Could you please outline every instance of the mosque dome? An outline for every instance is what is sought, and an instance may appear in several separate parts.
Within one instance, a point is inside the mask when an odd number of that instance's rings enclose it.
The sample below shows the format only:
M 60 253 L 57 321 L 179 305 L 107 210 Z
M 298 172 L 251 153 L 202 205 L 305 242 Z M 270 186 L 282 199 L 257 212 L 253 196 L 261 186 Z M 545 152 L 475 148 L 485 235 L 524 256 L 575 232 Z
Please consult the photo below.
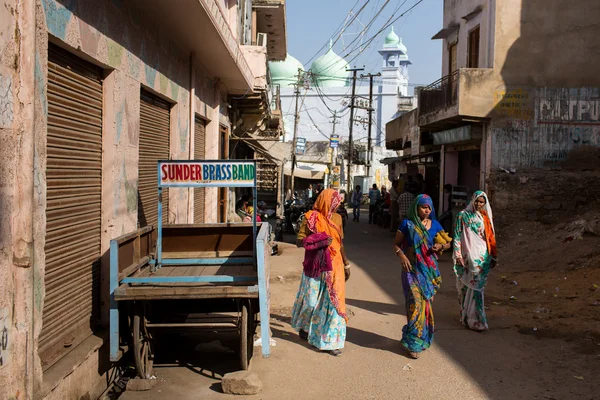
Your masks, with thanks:
M 334 52 L 332 48 L 332 43 L 330 43 L 329 51 L 315 60 L 312 64 L 310 68 L 314 78 L 315 83 L 320 87 L 342 87 L 347 86 L 349 74 L 347 70 L 349 68 L 349 64 L 341 57 Z
M 400 42 L 400 38 L 398 36 L 395 32 L 393 26 L 392 26 L 391 30 L 385 39 L 385 45 L 395 46 L 396 45 Z
M 269 67 L 272 83 L 281 85 L 282 88 L 298 82 L 298 69 L 304 70 L 303 64 L 295 58 L 288 54 L 287 55 L 285 61 L 279 61 L 269 62 Z
M 391 30 L 385 39 L 384 46 L 385 49 L 396 49 L 400 50 L 405 54 L 407 54 L 407 50 L 406 46 L 402 43 L 402 39 L 395 33 L 393 26 L 392 25 Z

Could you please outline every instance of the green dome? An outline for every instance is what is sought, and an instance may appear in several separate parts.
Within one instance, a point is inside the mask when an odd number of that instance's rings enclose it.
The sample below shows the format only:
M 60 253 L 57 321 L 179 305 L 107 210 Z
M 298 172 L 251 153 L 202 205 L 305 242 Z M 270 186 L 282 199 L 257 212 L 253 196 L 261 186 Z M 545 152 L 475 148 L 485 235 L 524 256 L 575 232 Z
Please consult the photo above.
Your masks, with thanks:
M 348 72 L 349 64 L 341 57 L 334 52 L 330 43 L 330 50 L 324 55 L 319 57 L 312 63 L 311 68 L 315 83 L 320 87 L 340 87 L 347 86 L 349 73 Z
M 269 62 L 269 67 L 271 78 L 273 84 L 278 84 L 284 87 L 297 83 L 298 79 L 298 69 L 304 70 L 303 64 L 295 58 L 288 54 L 287 55 L 285 61 L 279 61 Z
M 393 25 L 390 32 L 387 36 L 386 35 L 385 42 L 386 48 L 389 44 L 390 46 L 391 47 L 397 45 L 400 41 L 400 39 L 396 33 L 394 31 Z
M 405 54 L 407 54 L 407 49 L 402 42 L 402 39 L 398 37 L 398 36 L 394 31 L 393 25 L 390 32 L 387 36 L 386 35 L 384 47 L 386 49 L 396 49 L 400 50 Z

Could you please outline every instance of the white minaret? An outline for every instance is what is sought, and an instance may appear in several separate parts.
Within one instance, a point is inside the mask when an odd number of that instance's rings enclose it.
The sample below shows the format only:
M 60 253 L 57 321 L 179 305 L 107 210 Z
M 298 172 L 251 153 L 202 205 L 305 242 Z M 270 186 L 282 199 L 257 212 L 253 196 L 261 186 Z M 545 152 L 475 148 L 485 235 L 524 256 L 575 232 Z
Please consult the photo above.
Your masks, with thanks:
M 384 47 L 379 52 L 382 57 L 382 68 L 383 92 L 388 92 L 393 90 L 400 96 L 408 96 L 408 83 L 409 79 L 408 72 L 408 66 L 412 64 L 407 55 L 407 48 L 402 44 L 402 39 L 397 36 L 393 27 L 385 39 Z

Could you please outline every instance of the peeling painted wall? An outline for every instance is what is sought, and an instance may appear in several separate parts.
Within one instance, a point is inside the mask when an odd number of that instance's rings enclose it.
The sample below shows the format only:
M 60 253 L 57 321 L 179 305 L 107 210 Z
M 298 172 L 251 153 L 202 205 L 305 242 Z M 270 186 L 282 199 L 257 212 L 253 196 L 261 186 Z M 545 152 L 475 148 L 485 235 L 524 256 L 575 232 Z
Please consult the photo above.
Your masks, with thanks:
M 600 147 L 600 88 L 550 88 L 530 89 L 520 87 L 508 91 L 513 94 L 511 100 L 504 100 L 503 112 L 492 121 L 493 141 L 492 152 L 493 150 L 492 167 L 514 168 L 545 167 L 566 159 L 570 151 L 582 146 L 591 146 Z
M 140 89 L 145 86 L 172 104 L 170 142 L 172 159 L 186 159 L 190 152 L 190 55 L 173 42 L 160 23 L 150 20 L 146 11 L 134 8 L 129 1 L 103 0 L 2 0 L 0 7 L 0 154 L 0 398 L 32 398 L 45 384 L 37 351 L 37 338 L 41 330 L 44 295 L 46 208 L 46 150 L 48 43 L 53 42 L 105 69 L 103 119 L 102 251 L 103 255 L 102 278 L 107 279 L 107 258 L 110 239 L 135 229 L 137 225 L 138 147 L 139 135 Z M 198 114 L 210 120 L 207 136 L 207 155 L 217 157 L 219 122 L 228 124 L 227 109 L 220 105 L 228 93 L 201 68 L 195 67 L 195 97 L 192 101 Z M 92 399 L 106 383 L 105 355 L 96 350 L 90 352 L 68 379 L 60 380 L 48 393 L 49 398 L 78 398 L 86 394 Z M 188 190 L 171 190 L 170 195 L 170 222 L 188 221 Z M 217 195 L 215 191 L 208 194 L 207 201 L 214 209 L 206 212 L 214 221 Z M 102 293 L 107 293 L 105 279 Z M 102 304 L 109 304 L 105 295 Z

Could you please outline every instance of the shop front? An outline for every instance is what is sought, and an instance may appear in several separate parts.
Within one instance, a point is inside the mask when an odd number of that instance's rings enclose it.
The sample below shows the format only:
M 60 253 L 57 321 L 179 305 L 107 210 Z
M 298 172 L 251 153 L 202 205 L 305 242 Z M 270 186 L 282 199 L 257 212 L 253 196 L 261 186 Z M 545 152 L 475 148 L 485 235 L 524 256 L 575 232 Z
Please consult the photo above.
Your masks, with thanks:
M 444 185 L 449 184 L 453 186 L 452 199 L 452 207 L 458 211 L 463 209 L 474 192 L 482 188 L 482 162 L 481 146 L 483 134 L 483 127 L 479 124 L 471 124 L 444 131 L 433 133 L 434 144 L 442 146 L 441 166 L 440 179 L 444 182 L 440 187 L 440 199 L 439 206 L 441 210 L 446 210 L 448 206 L 447 201 L 447 196 L 442 195 Z

